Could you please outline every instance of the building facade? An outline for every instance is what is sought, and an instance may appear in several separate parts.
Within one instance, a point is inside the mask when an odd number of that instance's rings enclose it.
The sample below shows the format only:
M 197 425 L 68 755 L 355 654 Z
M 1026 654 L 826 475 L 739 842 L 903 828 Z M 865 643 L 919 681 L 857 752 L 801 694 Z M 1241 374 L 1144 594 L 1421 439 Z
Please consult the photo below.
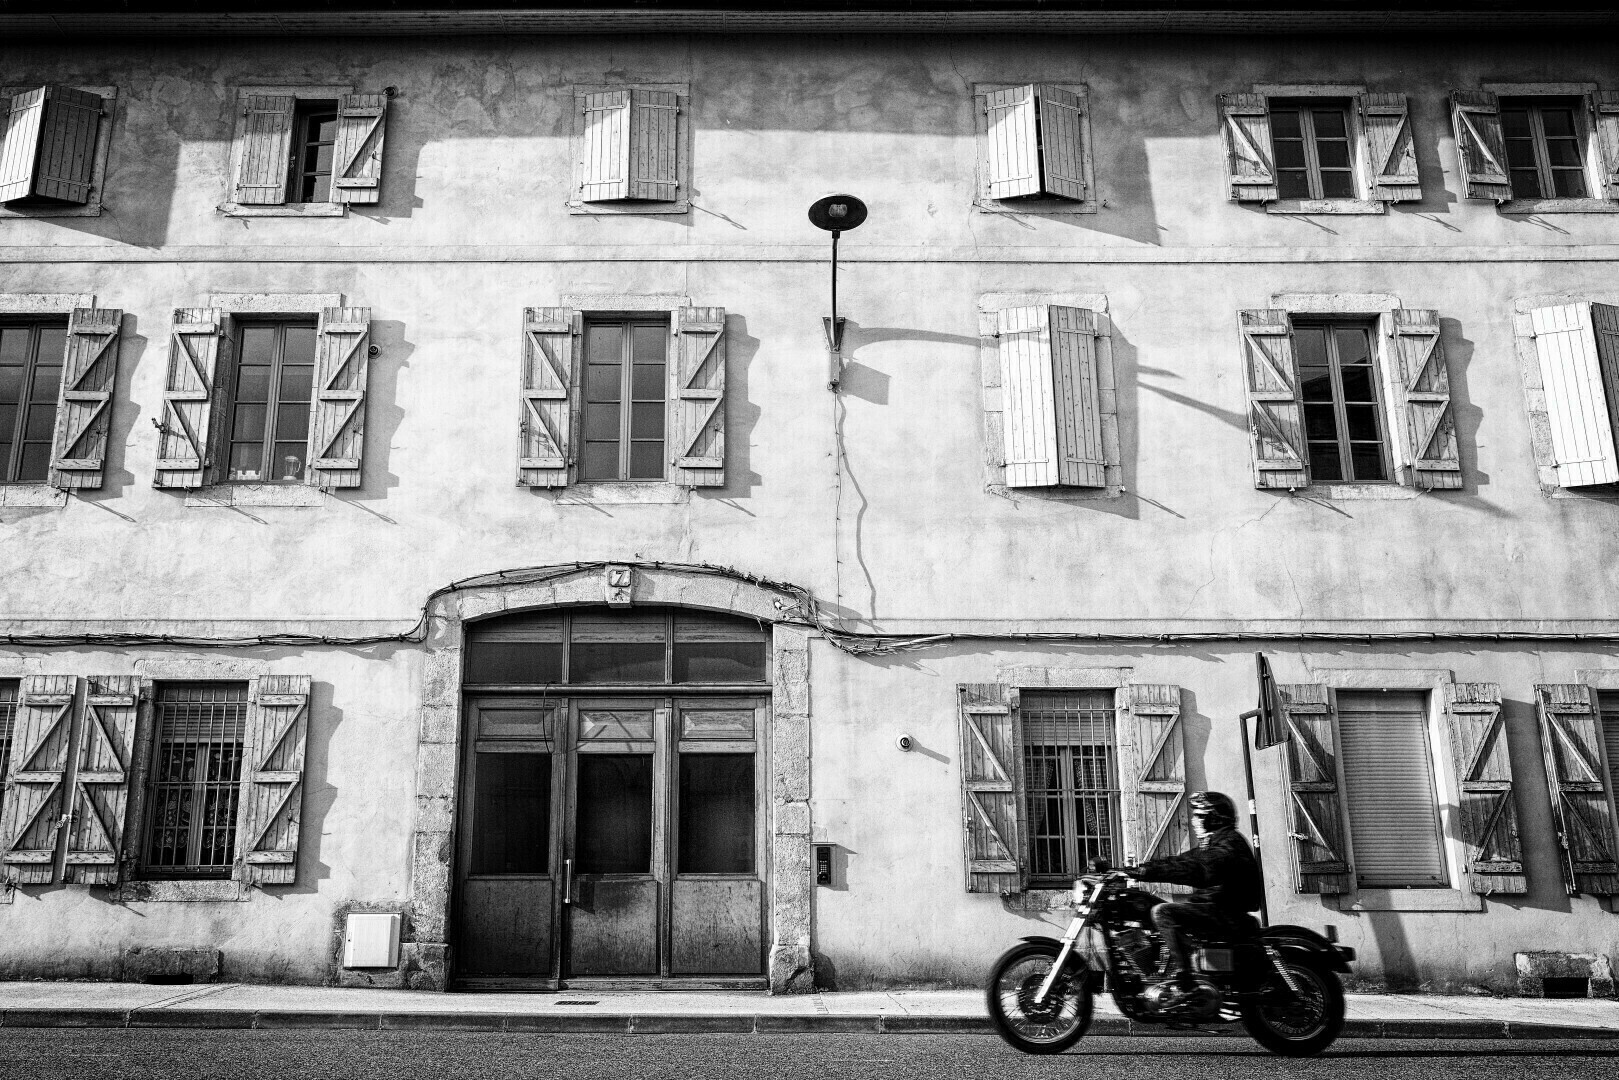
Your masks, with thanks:
M 6 977 L 197 977 L 430 988 L 636 983 L 841 988 L 975 984 L 1009 941 L 1065 920 L 1062 889 L 1090 856 L 1131 863 L 1188 844 L 1187 790 L 1244 791 L 1237 715 L 1255 705 L 1254 652 L 1274 667 L 1292 739 L 1254 755 L 1270 919 L 1338 929 L 1366 986 L 1537 991 L 1544 975 L 1610 988 L 1619 921 L 1613 790 L 1619 762 L 1619 426 L 1619 64 L 1581 20 L 1538 28 L 1502 9 L 1497 30 L 1463 37 L 1459 24 L 1241 23 L 1233 13 L 987 16 L 945 10 L 929 33 L 893 34 L 895 15 L 775 16 L 448 14 L 432 24 L 341 6 L 271 33 L 222 11 L 98 27 L 30 21 L 0 52 L 6 111 L 0 191 L 0 727 L 9 737 L 0 830 Z M 804 210 L 830 192 L 863 199 L 870 219 L 840 238 L 841 356 L 827 356 L 829 245 Z

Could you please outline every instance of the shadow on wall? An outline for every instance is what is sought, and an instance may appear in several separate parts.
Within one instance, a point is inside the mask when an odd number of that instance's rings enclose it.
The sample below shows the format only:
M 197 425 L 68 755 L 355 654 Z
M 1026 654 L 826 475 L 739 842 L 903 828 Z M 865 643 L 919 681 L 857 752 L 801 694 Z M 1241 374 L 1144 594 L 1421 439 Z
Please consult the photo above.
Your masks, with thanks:
M 369 363 L 366 391 L 364 476 L 362 492 L 381 492 L 399 487 L 399 477 L 389 470 L 394 438 L 404 417 L 404 409 L 398 405 L 398 392 L 401 373 L 411 365 L 409 359 L 416 347 L 404 338 L 404 323 L 398 320 L 374 320 L 372 324 L 372 343 L 380 352 Z M 359 502 L 352 493 L 344 501 Z
M 725 318 L 726 380 L 725 405 L 725 484 L 724 488 L 692 489 L 699 496 L 723 500 L 749 497 L 763 479 L 751 466 L 752 440 L 763 410 L 750 397 L 752 367 L 760 346 L 760 340 L 749 335 L 746 317 L 728 313 Z
M 1525 894 L 1490 896 L 1487 904 L 1563 913 L 1571 913 L 1573 906 L 1566 889 L 1560 841 L 1552 809 L 1535 701 L 1502 696 L 1502 715 L 1508 747 L 1518 819 L 1518 830 L 1529 891 Z
M 1197 694 L 1190 689 L 1182 688 L 1181 693 L 1182 710 L 1181 719 L 1184 742 L 1184 761 L 1186 789 L 1190 791 L 1206 790 L 1208 783 L 1204 763 L 1209 743 L 1215 736 L 1215 722 L 1198 711 Z M 1228 793 L 1241 806 L 1247 798 L 1247 791 Z

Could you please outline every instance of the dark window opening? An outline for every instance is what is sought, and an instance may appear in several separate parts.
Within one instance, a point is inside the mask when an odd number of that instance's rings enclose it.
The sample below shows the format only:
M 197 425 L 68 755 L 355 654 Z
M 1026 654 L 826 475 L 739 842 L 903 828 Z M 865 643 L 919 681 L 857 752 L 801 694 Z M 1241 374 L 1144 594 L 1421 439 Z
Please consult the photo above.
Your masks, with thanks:
M 682 754 L 679 763 L 679 833 L 677 874 L 751 874 L 754 870 L 755 841 L 754 758 L 752 754 L 687 754 Z
M 639 608 L 625 612 L 597 608 L 509 616 L 473 624 L 469 629 L 466 656 L 466 683 L 480 685 L 765 684 L 769 682 L 769 630 L 759 622 L 730 615 L 663 608 Z
M 41 483 L 48 479 L 67 334 L 65 320 L 0 324 L 0 482 Z
M 10 756 L 14 732 L 20 680 L 0 680 L 0 798 L 3 798 L 3 785 L 10 772 Z
M 175 684 L 160 686 L 157 700 L 155 743 L 147 795 L 144 872 L 148 878 L 229 878 L 234 857 L 247 702 L 247 684 L 207 684 Z
M 660 480 L 665 477 L 664 444 L 666 369 L 669 332 L 667 321 L 642 319 L 592 320 L 585 325 L 585 358 L 580 475 L 581 481 Z
M 242 482 L 302 482 L 305 478 L 317 331 L 315 322 L 304 320 L 273 323 L 247 323 L 241 328 L 230 418 L 227 480 Z
M 475 801 L 471 874 L 548 874 L 550 855 L 552 760 L 550 753 L 479 753 L 475 755 Z
M 1037 879 L 1070 881 L 1095 858 L 1117 861 L 1120 826 L 1114 704 L 1111 690 L 1070 693 L 1023 693 L 1020 708 L 1023 734 L 1030 874 Z
M 337 105 L 335 101 L 308 101 L 299 103 L 294 114 L 294 151 L 292 158 L 291 203 L 330 203 L 334 155 L 338 124 Z
M 605 754 L 583 753 L 577 758 L 576 870 L 583 874 L 647 874 L 651 868 L 652 814 L 652 756 L 648 754 Z
M 1348 102 L 1334 100 L 1316 100 L 1302 101 L 1277 100 L 1270 103 L 1272 138 L 1279 198 L 1285 199 L 1354 199 L 1356 192 Z
M 1295 323 L 1293 335 L 1299 373 L 1312 481 L 1319 482 L 1382 482 L 1390 480 L 1370 325 L 1362 323 Z
M 1585 134 L 1580 121 L 1582 103 L 1576 100 L 1550 98 L 1546 99 L 1502 99 L 1501 117 L 1513 197 L 1519 199 L 1566 198 L 1585 198 L 1589 196 L 1585 165 Z

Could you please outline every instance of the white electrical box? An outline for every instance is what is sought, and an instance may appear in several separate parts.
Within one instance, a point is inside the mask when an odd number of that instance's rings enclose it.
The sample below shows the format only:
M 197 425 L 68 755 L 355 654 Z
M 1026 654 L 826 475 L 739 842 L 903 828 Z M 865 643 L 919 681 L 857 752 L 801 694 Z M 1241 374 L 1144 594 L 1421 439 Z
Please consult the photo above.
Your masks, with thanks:
M 343 968 L 392 968 L 398 966 L 401 934 L 401 915 L 397 913 L 350 913 L 346 920 L 343 960 Z

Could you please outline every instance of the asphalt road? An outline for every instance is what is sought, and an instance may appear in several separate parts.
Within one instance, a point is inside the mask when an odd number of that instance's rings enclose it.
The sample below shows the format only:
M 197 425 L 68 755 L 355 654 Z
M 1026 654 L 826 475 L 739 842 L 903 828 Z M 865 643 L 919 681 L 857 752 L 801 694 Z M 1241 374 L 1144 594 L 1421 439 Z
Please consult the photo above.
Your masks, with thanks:
M 85 1029 L 0 1029 L 0 1077 L 56 1080 L 225 1078 L 438 1080 L 522 1078 L 581 1080 L 758 1080 L 818 1078 L 857 1080 L 977 1080 L 1096 1077 L 1151 1080 L 1342 1077 L 1348 1080 L 1473 1080 L 1483 1068 L 1521 1080 L 1619 1075 L 1619 1040 L 1546 1042 L 1346 1040 L 1318 1060 L 1290 1061 L 1269 1056 L 1247 1040 L 1227 1038 L 1130 1039 L 1111 1037 L 1088 1040 L 1061 1057 L 1025 1057 L 988 1035 L 532 1035 L 503 1033 Z

